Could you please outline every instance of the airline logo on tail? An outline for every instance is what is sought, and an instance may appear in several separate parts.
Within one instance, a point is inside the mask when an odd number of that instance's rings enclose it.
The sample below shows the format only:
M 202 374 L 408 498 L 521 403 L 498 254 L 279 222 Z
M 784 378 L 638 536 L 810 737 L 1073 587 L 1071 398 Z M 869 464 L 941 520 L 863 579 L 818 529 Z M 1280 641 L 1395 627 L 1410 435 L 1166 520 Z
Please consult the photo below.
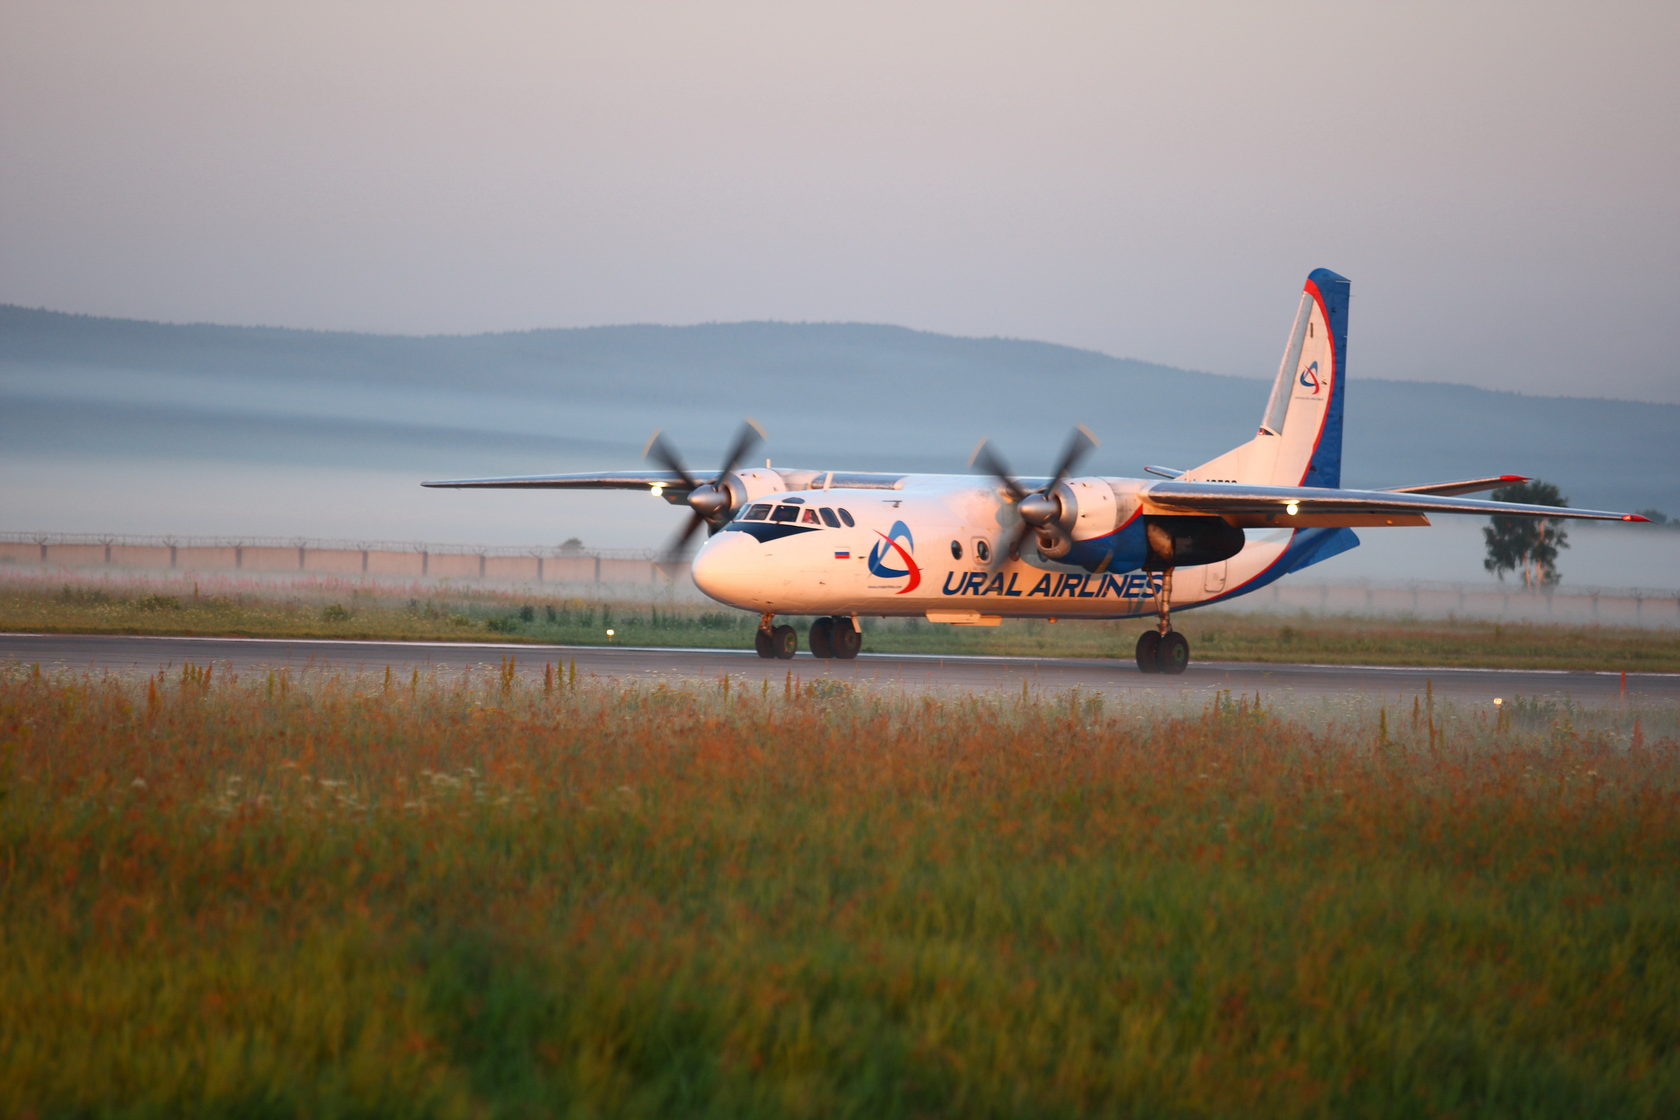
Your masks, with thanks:
M 1322 385 L 1318 373 L 1318 362 L 1315 360 L 1307 366 L 1302 368 L 1299 374 L 1299 384 L 1304 387 L 1310 387 L 1312 394 L 1316 395 L 1321 391 Z

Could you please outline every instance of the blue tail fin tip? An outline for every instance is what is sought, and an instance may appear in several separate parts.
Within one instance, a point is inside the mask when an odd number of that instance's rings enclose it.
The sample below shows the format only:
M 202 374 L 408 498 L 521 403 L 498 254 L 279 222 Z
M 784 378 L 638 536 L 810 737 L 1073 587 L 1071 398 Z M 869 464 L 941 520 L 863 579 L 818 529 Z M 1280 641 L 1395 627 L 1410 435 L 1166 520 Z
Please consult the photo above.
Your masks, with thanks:
M 1308 275 L 1308 286 L 1317 292 L 1333 342 L 1335 378 L 1324 425 L 1302 483 L 1307 486 L 1337 488 L 1341 483 L 1342 435 L 1347 379 L 1347 326 L 1350 283 L 1345 277 L 1326 268 L 1317 268 Z

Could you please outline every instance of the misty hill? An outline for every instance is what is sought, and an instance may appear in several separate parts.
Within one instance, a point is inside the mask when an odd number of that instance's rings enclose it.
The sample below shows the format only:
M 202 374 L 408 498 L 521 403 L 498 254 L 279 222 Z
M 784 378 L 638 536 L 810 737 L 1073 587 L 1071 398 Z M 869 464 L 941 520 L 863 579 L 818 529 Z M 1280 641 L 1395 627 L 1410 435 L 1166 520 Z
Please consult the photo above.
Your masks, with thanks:
M 977 439 L 991 436 L 1018 472 L 1047 472 L 1072 424 L 1083 421 L 1104 441 L 1087 466 L 1096 473 L 1139 475 L 1145 463 L 1189 467 L 1247 439 L 1265 404 L 1273 355 L 1255 355 L 1254 379 L 1213 375 L 1038 342 L 958 338 L 878 325 L 761 323 L 618 327 L 422 337 L 137 322 L 0 306 L 0 454 L 6 462 L 185 461 L 276 474 L 303 466 L 424 478 L 635 466 L 650 431 L 663 427 L 698 470 L 710 466 L 746 414 L 758 418 L 771 433 L 764 453 L 790 465 L 961 472 Z M 1680 512 L 1679 406 L 1592 399 L 1532 397 L 1452 385 L 1362 379 L 1355 333 L 1347 387 L 1344 482 L 1352 486 L 1389 486 L 1510 471 L 1555 481 L 1574 505 Z

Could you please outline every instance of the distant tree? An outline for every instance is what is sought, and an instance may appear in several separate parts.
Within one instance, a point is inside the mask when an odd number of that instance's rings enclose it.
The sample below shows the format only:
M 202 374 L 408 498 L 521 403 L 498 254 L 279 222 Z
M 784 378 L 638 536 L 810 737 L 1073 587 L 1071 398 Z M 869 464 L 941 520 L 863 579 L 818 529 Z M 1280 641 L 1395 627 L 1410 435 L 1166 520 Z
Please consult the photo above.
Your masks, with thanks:
M 574 554 L 582 551 L 584 546 L 580 538 L 574 536 L 567 539 L 560 544 L 559 548 L 561 552 L 569 554 Z
M 1524 588 L 1544 591 L 1554 586 L 1561 580 L 1556 565 L 1559 551 L 1568 547 L 1566 532 L 1553 519 L 1495 514 L 1484 532 L 1488 554 L 1483 567 L 1503 580 L 1506 572 L 1520 572 Z M 1534 505 L 1567 506 L 1568 502 L 1555 485 L 1537 480 L 1496 489 L 1491 496 L 1494 500 Z

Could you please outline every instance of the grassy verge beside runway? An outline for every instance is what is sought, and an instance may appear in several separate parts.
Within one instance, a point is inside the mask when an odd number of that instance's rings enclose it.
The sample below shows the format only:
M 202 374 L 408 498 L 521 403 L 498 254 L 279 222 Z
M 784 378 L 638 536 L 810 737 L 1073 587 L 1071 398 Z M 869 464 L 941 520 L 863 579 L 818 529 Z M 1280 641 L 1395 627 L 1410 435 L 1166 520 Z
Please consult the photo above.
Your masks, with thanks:
M 759 1115 L 1662 1115 L 1680 1096 L 1680 713 L 1513 700 L 1498 715 L 1429 704 L 1391 710 L 1345 704 L 1289 713 L 1226 694 L 1200 707 L 1122 704 L 1090 694 L 909 698 L 789 675 L 785 686 L 599 687 L 562 671 L 415 675 L 226 674 L 192 666 L 153 678 L 45 673 L 12 665 L 0 685 L 0 1114 Z
M 439 586 L 387 586 L 331 578 L 272 584 L 214 578 L 198 581 L 70 581 L 16 577 L 0 581 L 0 631 L 29 632 L 460 641 L 742 649 L 752 646 L 756 615 L 674 596 L 631 598 L 589 598 Z M 1527 623 L 1251 613 L 1225 606 L 1177 613 L 1174 622 L 1190 639 L 1196 660 L 1680 672 L 1680 630 Z M 1136 639 L 1151 620 L 1108 622 L 1025 620 L 990 628 L 956 627 L 917 620 L 865 620 L 866 649 L 886 652 L 1130 658 Z M 809 619 L 791 618 L 802 634 Z

